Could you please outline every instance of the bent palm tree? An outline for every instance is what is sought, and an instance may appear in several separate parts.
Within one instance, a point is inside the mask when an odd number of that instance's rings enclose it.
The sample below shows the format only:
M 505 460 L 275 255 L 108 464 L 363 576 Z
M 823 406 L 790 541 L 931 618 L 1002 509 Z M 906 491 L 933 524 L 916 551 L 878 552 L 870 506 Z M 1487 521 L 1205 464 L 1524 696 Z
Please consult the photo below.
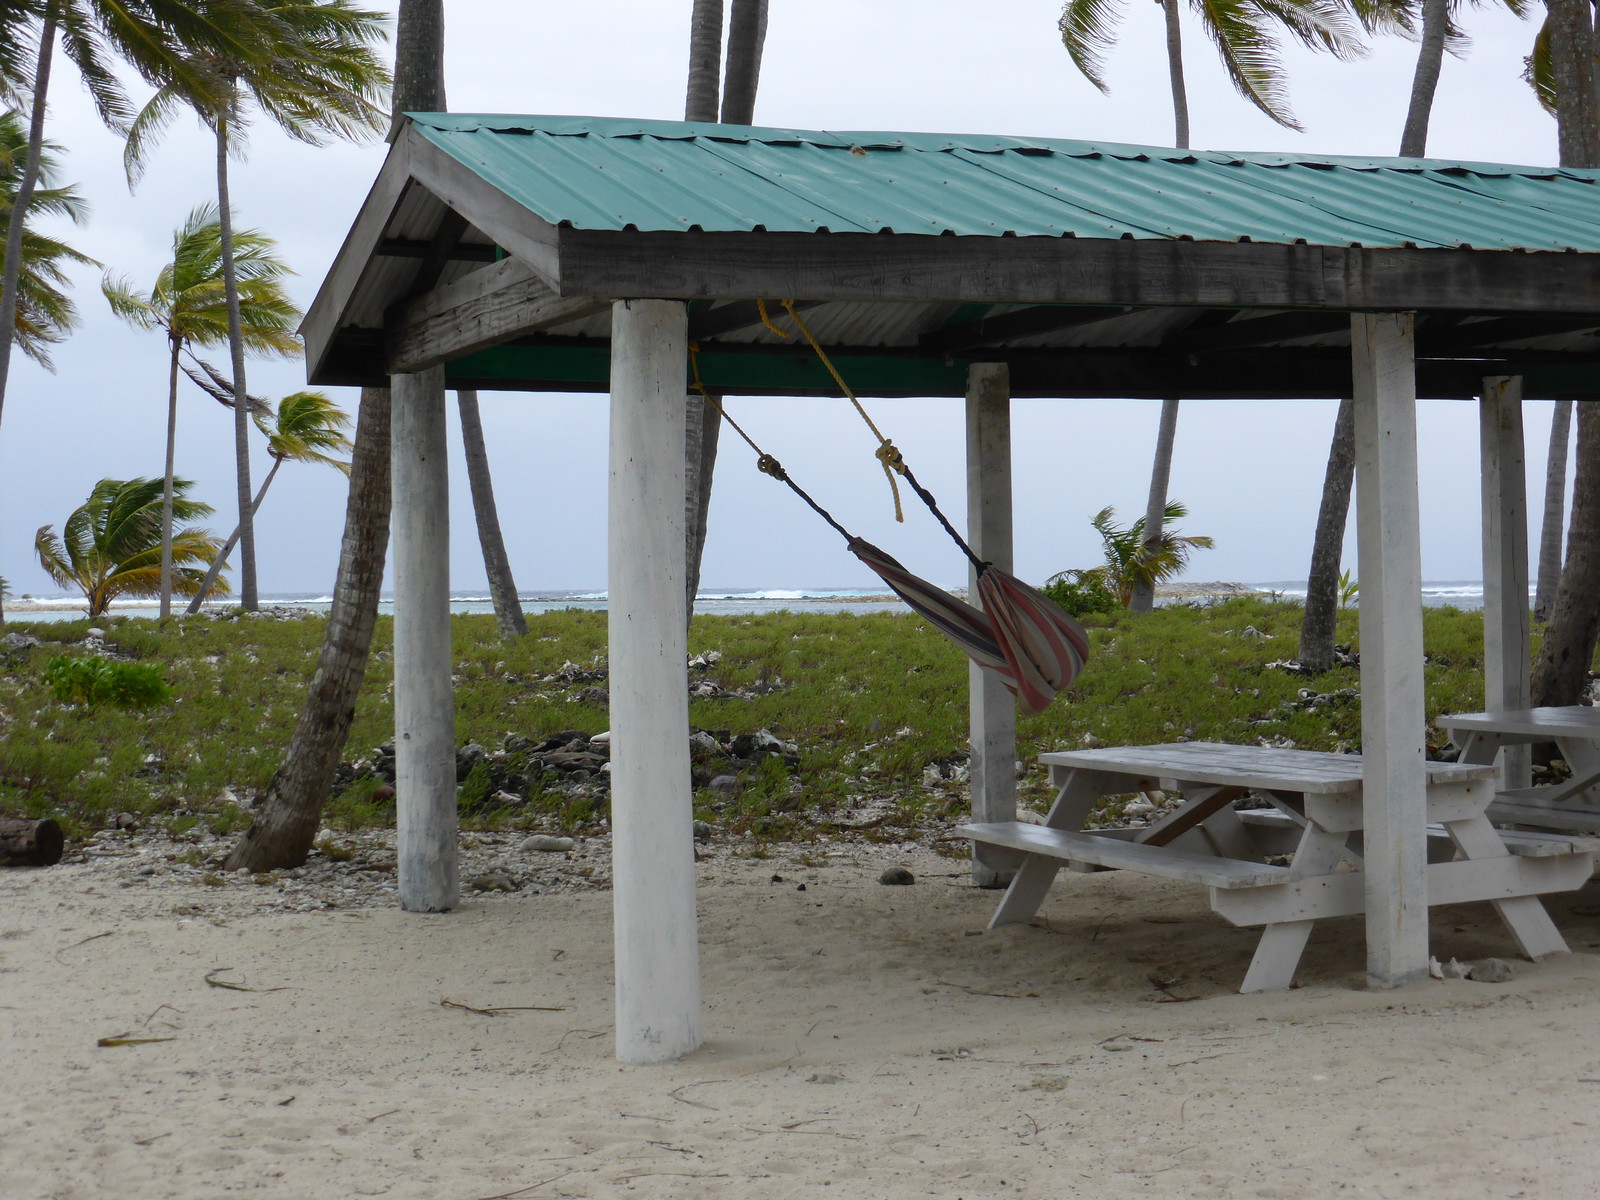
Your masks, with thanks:
M 272 466 L 251 503 L 252 516 L 258 511 L 282 464 L 287 461 L 327 464 L 349 477 L 349 462 L 334 456 L 348 453 L 353 445 L 343 431 L 350 423 L 348 416 L 323 393 L 302 390 L 279 401 L 272 428 L 268 428 L 260 414 L 254 416 L 256 425 L 267 437 Z M 186 611 L 190 614 L 197 613 L 238 540 L 241 529 L 237 526 L 221 548 Z M 218 389 L 217 397 L 232 402 L 231 389 Z
M 229 154 L 242 154 L 243 109 L 247 99 L 292 138 L 315 146 L 335 137 L 355 139 L 375 135 L 387 126 L 389 72 L 369 46 L 382 38 L 386 18 L 380 12 L 358 8 L 347 0 L 258 0 L 265 25 L 245 18 L 261 42 L 247 54 L 221 53 L 206 46 L 185 61 L 189 72 L 208 81 L 199 88 L 177 79 L 162 87 L 133 119 L 124 158 L 131 184 L 141 175 L 154 140 L 182 106 L 192 107 L 215 135 L 218 206 L 235 399 L 235 450 L 240 536 L 240 599 L 247 611 L 258 606 L 253 530 L 244 339 L 240 326 L 238 278 L 235 267 L 228 167 Z
M 41 565 L 56 584 L 80 588 L 89 604 L 89 617 L 100 615 L 117 596 L 149 597 L 158 594 L 161 586 L 161 529 L 163 481 L 140 478 L 125 481 L 107 478 L 97 482 L 87 501 L 69 516 L 59 537 L 49 524 L 36 531 L 35 547 Z M 185 595 L 199 588 L 204 573 L 202 566 L 213 561 L 218 542 L 205 529 L 179 528 L 172 540 L 173 557 L 178 564 L 174 586 Z M 193 481 L 178 479 L 173 481 L 176 497 L 173 507 L 176 520 L 186 523 L 211 515 L 211 506 L 186 498 Z
M 168 616 L 171 604 L 171 514 L 180 358 L 194 347 L 216 345 L 228 341 L 231 316 L 224 284 L 221 225 L 218 207 L 209 203 L 194 209 L 173 236 L 173 257 L 161 270 L 149 294 L 139 294 L 128 281 L 108 275 L 101 286 L 115 314 L 139 328 L 163 330 L 169 346 L 169 375 L 164 499 L 163 504 L 160 616 Z M 239 329 L 247 351 L 293 357 L 301 351 L 294 333 L 300 314 L 283 290 L 283 279 L 289 272 L 272 239 L 258 230 L 246 229 L 235 235 Z
M 1165 506 L 1162 530 L 1154 536 L 1146 537 L 1144 516 L 1139 518 L 1126 528 L 1116 526 L 1114 509 L 1108 506 L 1094 516 L 1090 521 L 1101 538 L 1106 560 L 1104 565 L 1080 573 L 1080 578 L 1095 578 L 1116 595 L 1123 608 L 1129 607 L 1136 589 L 1143 587 L 1153 590 L 1157 585 L 1180 574 L 1186 567 L 1193 550 L 1212 548 L 1215 542 L 1208 536 L 1186 536 L 1165 527 L 1188 514 L 1186 507 L 1175 500 Z

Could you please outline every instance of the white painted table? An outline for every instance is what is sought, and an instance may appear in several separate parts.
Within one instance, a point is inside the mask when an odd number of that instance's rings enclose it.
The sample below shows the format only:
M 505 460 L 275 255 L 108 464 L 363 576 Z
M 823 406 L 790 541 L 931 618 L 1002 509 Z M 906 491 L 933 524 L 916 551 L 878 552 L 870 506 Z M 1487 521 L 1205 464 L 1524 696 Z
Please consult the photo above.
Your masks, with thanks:
M 1462 763 L 1492 763 L 1503 746 L 1553 742 L 1573 772 L 1571 781 L 1498 792 L 1487 812 L 1491 819 L 1504 823 L 1540 828 L 1600 832 L 1600 708 L 1581 706 L 1535 708 L 1440 716 L 1437 722 L 1459 749 Z
M 1340 869 L 1342 860 L 1359 867 L 1363 768 L 1361 756 L 1208 743 L 1181 743 L 1044 754 L 1058 796 L 1043 826 L 1017 822 L 970 824 L 957 831 L 978 843 L 1021 851 L 1022 861 L 989 926 L 1030 921 L 1063 865 L 1080 869 L 1124 869 L 1208 885 L 1213 909 L 1236 926 L 1265 926 L 1241 992 L 1288 988 L 1316 918 L 1357 915 L 1366 907 L 1360 870 Z M 1428 816 L 1436 838 L 1449 840 L 1456 859 L 1427 866 L 1428 904 L 1491 901 L 1525 954 L 1535 959 L 1568 949 L 1537 895 L 1581 887 L 1592 872 L 1595 840 L 1499 834 L 1484 813 L 1493 795 L 1494 771 L 1486 765 L 1426 763 Z M 1081 827 L 1102 796 L 1158 789 L 1181 792 L 1187 802 L 1148 827 L 1086 831 Z M 1266 863 L 1273 835 L 1287 825 L 1295 834 L 1289 867 Z M 1272 813 L 1238 812 L 1231 801 L 1252 792 L 1275 805 Z

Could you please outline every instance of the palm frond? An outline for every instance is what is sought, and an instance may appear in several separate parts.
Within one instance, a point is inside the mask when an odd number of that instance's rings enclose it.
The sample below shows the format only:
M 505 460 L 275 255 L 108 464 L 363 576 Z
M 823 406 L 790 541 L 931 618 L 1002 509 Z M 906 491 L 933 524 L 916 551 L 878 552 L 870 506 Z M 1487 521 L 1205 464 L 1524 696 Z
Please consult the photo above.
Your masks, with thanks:
M 1057 23 L 1063 44 L 1076 68 L 1102 93 L 1109 90 L 1104 78 L 1104 56 L 1115 42 L 1116 27 L 1122 16 L 1120 0 L 1068 0 Z
M 1302 129 L 1289 108 L 1286 82 L 1277 42 L 1266 29 L 1260 9 L 1250 0 L 1194 0 L 1206 32 L 1219 52 L 1230 79 L 1239 93 L 1275 122 L 1296 130 Z
M 1558 94 L 1552 61 L 1550 22 L 1548 16 L 1537 34 L 1530 54 L 1524 61 L 1523 78 L 1533 90 L 1541 106 L 1553 116 L 1558 114 Z

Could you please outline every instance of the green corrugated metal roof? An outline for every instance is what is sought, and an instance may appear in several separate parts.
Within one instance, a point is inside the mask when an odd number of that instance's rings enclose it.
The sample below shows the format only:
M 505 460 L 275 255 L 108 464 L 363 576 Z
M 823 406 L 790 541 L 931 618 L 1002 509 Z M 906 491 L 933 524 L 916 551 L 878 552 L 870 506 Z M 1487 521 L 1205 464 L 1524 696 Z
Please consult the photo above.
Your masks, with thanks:
M 420 134 L 544 220 L 585 230 L 833 232 L 984 236 L 1180 239 L 1377 247 L 1423 247 L 1600 252 L 1600 171 L 1427 160 L 1218 153 L 1048 139 L 904 133 L 828 132 L 583 117 L 411 114 Z

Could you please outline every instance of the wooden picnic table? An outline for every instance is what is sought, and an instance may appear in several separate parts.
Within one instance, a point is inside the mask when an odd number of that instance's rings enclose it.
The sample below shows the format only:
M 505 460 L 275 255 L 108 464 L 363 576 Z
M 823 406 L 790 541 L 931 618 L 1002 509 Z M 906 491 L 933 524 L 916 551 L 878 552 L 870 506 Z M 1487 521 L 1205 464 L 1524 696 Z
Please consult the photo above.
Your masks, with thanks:
M 1363 764 L 1360 756 L 1289 749 L 1190 742 L 1173 744 L 1048 753 L 1041 756 L 1059 793 L 1044 823 L 1006 822 L 965 825 L 957 832 L 979 843 L 1020 851 L 1021 862 L 989 926 L 1031 921 L 1061 868 L 1130 870 L 1209 886 L 1212 909 L 1237 926 L 1265 926 L 1241 992 L 1288 988 L 1316 919 L 1360 914 L 1366 909 L 1361 854 Z M 1501 834 L 1484 813 L 1493 796 L 1494 768 L 1478 764 L 1429 762 L 1427 769 L 1427 812 L 1433 840 L 1449 845 L 1453 861 L 1432 862 L 1426 867 L 1429 906 L 1474 901 L 1492 902 L 1524 953 L 1535 959 L 1568 949 L 1537 896 L 1578 888 L 1588 879 L 1600 841 L 1552 835 Z M 1083 825 L 1103 796 L 1157 790 L 1181 792 L 1184 804 L 1145 827 L 1086 830 Z M 1251 794 L 1273 806 L 1265 811 L 1237 811 L 1232 802 Z M 1288 866 L 1265 861 L 1278 851 L 1288 851 Z
M 1447 732 L 1458 749 L 1461 763 L 1490 764 L 1504 746 L 1553 742 L 1572 771 L 1572 778 L 1561 783 L 1498 791 L 1487 811 L 1492 821 L 1548 829 L 1600 832 L 1600 708 L 1585 706 L 1558 706 L 1439 716 L 1437 724 Z

